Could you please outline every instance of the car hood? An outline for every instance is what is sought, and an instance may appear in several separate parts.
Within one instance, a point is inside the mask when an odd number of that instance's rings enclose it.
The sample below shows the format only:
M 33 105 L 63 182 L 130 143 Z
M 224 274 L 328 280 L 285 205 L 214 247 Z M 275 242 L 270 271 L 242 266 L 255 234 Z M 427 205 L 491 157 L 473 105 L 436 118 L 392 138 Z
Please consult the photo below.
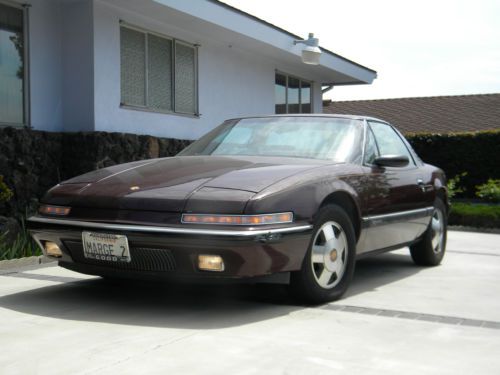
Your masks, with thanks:
M 175 212 L 181 212 L 189 200 L 199 196 L 206 200 L 212 196 L 222 200 L 229 199 L 234 202 L 241 202 L 232 208 L 231 211 L 241 211 L 248 199 L 265 188 L 281 180 L 303 171 L 322 166 L 331 162 L 309 159 L 268 157 L 255 157 L 181 156 L 130 163 L 103 169 L 82 175 L 64 182 L 49 191 L 43 201 L 46 203 L 88 207 L 157 210 Z

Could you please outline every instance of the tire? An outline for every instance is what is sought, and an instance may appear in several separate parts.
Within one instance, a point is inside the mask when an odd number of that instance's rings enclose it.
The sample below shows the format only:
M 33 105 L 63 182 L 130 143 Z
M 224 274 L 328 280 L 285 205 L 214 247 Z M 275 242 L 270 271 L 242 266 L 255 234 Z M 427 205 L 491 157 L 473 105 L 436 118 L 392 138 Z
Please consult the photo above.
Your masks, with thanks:
M 337 300 L 345 293 L 352 279 L 355 267 L 356 245 L 355 235 L 351 219 L 343 209 L 336 205 L 329 205 L 320 209 L 313 230 L 309 247 L 302 264 L 301 270 L 292 273 L 290 286 L 293 294 L 301 303 L 316 304 Z
M 434 204 L 434 209 L 431 221 L 426 231 L 420 241 L 410 246 L 410 250 L 411 256 L 415 264 L 423 266 L 436 266 L 440 264 L 445 254 L 447 235 L 447 218 L 446 207 L 441 199 L 437 198 Z

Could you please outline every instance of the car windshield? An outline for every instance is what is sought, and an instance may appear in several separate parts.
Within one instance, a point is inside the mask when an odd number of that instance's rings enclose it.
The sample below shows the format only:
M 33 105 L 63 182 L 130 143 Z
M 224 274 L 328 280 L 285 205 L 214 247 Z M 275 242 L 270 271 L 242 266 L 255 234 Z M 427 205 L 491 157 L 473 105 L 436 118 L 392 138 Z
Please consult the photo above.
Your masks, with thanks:
M 337 162 L 346 162 L 361 158 L 362 121 L 344 118 L 324 117 L 270 117 L 268 118 L 250 118 L 226 122 L 195 142 L 178 155 L 183 156 L 208 155 L 237 155 L 291 157 L 330 160 Z

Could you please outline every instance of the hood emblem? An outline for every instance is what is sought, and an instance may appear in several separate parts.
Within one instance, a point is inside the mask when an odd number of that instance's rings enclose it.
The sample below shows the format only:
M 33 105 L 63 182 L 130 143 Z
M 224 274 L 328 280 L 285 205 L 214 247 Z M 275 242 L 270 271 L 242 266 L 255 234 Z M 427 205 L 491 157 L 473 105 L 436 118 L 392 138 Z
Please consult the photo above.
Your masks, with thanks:
M 140 187 L 138 186 L 131 186 L 130 189 L 132 191 L 136 191 L 140 189 Z

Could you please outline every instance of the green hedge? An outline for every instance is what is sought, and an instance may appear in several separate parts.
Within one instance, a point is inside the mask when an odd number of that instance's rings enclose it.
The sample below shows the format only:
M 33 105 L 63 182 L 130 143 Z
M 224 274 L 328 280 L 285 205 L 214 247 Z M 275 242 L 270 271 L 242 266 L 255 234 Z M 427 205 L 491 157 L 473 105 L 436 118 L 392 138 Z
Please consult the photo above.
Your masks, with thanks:
M 473 227 L 494 228 L 500 228 L 500 205 L 488 205 L 464 203 L 453 203 L 451 209 L 449 220 L 449 225 L 456 225 Z
M 476 191 L 475 186 L 485 183 L 490 178 L 500 178 L 500 129 L 496 130 L 466 133 L 440 134 L 407 134 L 406 137 L 420 157 L 427 163 L 435 165 L 443 169 L 449 179 L 462 172 L 469 173 L 462 179 L 461 183 L 467 190 L 460 196 L 470 198 L 474 197 Z

